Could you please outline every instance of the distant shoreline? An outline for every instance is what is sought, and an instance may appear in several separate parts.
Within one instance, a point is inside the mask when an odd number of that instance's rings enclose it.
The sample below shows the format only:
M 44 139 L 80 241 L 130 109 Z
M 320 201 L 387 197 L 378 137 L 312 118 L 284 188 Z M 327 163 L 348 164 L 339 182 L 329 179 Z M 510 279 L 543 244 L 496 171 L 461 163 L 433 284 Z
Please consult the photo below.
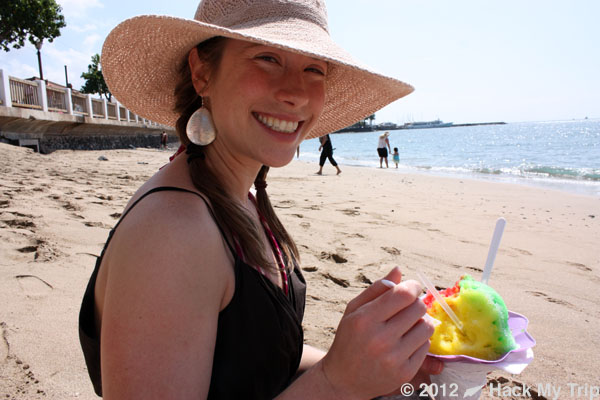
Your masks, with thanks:
M 409 129 L 402 125 L 401 126 L 391 127 L 375 127 L 367 126 L 360 128 L 352 127 L 344 128 L 332 133 L 355 133 L 374 132 L 386 130 L 387 131 L 400 130 Z M 412 129 L 429 129 L 461 127 L 472 126 L 499 125 L 504 125 L 508 123 L 504 122 L 480 122 L 478 123 L 473 123 L 453 124 L 449 126 L 430 127 L 416 128 L 409 128 Z

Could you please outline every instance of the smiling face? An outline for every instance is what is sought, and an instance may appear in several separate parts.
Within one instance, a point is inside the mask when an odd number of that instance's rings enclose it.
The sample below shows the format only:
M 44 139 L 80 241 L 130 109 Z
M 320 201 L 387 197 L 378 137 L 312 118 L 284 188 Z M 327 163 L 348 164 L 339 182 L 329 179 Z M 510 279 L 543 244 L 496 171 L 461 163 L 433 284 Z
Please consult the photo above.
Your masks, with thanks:
M 277 167 L 285 165 L 292 159 L 297 147 L 315 125 L 323 109 L 325 94 L 325 81 L 328 66 L 326 62 L 272 47 L 236 40 L 226 40 L 218 69 L 211 74 L 193 52 L 189 59 L 195 88 L 203 98 L 207 107 L 211 111 L 218 134 L 217 139 L 211 146 L 223 156 L 232 157 L 239 162 L 252 163 Z

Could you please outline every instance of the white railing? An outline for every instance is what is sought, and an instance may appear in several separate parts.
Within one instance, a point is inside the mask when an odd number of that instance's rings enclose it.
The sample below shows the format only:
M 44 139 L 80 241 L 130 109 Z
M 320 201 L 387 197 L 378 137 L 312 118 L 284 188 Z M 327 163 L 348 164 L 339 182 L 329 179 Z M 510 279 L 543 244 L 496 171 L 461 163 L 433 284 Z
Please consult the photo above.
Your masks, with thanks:
M 46 112 L 57 112 L 72 115 L 81 115 L 90 117 L 94 119 L 107 119 L 144 125 L 157 126 L 157 123 L 140 117 L 128 110 L 118 102 L 110 102 L 103 98 L 92 98 L 91 95 L 73 92 L 70 88 L 61 88 L 47 87 L 45 81 L 39 80 L 32 81 L 20 79 L 10 76 L 0 69 L 0 107 L 15 107 L 39 110 Z
M 9 78 L 9 85 L 10 89 L 9 93 L 11 98 L 12 106 L 17 107 L 37 109 L 42 109 L 42 104 L 38 95 L 38 84 L 34 82 L 13 78 Z M 9 100 L 4 102 L 8 105 L 10 104 Z
M 48 103 L 48 111 L 62 112 L 63 113 L 68 112 L 66 97 L 65 93 L 62 90 L 48 87 L 47 86 L 46 91 Z

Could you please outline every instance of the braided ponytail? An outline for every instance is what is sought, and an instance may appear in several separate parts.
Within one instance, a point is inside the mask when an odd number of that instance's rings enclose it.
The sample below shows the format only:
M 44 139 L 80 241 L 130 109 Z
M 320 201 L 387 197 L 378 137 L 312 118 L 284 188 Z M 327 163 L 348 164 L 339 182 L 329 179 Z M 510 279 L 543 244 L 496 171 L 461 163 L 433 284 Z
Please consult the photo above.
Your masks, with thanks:
M 299 260 L 299 254 L 295 243 L 277 216 L 273 208 L 267 193 L 266 190 L 267 185 L 266 181 L 266 177 L 270 167 L 263 165 L 258 173 L 254 183 L 256 190 L 256 197 L 258 210 L 263 215 L 274 235 L 277 239 L 287 260 L 291 260 L 294 259 Z M 290 262 L 287 262 L 287 268 L 291 267 Z

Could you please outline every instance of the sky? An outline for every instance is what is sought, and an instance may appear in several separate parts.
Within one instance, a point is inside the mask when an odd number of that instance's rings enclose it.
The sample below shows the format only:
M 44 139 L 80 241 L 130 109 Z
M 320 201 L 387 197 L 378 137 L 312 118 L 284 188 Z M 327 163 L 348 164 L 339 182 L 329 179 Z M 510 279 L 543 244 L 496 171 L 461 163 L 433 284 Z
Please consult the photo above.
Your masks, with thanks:
M 326 0 L 331 37 L 356 58 L 377 71 L 409 83 L 415 87 L 415 92 L 377 112 L 375 123 L 389 122 L 398 123 L 439 119 L 453 123 L 565 120 L 600 117 L 600 1 L 594 0 Z M 103 41 L 112 28 L 124 19 L 141 14 L 161 14 L 192 19 L 198 3 L 189 1 L 139 0 L 57 0 L 63 10 L 67 26 L 53 43 L 43 43 L 42 58 L 44 78 L 65 85 L 65 64 L 68 70 L 69 82 L 77 89 L 84 85 L 80 75 L 85 72 L 93 54 L 100 53 Z M 36 49 L 29 44 L 23 48 L 0 52 L 0 67 L 11 76 L 22 78 L 39 76 Z

